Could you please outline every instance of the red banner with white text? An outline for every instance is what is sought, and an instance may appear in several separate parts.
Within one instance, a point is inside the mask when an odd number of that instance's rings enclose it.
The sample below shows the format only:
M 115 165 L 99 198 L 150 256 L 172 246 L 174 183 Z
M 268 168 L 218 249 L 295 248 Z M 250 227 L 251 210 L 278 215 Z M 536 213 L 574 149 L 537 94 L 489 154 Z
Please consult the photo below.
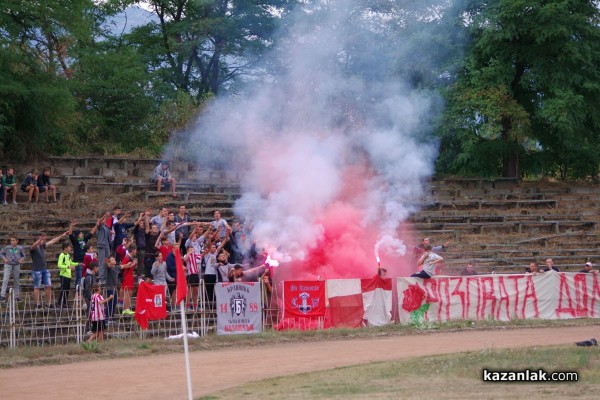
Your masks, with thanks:
M 437 276 L 430 279 L 410 278 L 397 278 L 399 319 L 401 323 L 432 322 L 442 322 L 450 320 L 496 320 L 507 321 L 517 319 L 565 319 L 583 317 L 600 318 L 600 280 L 597 273 L 581 273 L 546 272 L 541 274 L 487 275 L 453 277 L 449 276 Z

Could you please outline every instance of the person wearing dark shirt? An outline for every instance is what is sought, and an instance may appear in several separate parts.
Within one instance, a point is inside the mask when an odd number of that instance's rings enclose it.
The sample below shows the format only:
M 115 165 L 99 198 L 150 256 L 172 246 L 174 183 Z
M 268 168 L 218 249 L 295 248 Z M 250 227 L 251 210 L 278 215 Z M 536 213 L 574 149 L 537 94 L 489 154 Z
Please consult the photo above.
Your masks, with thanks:
M 171 251 L 166 258 L 165 263 L 166 261 L 166 272 L 173 280 L 167 282 L 167 285 L 171 301 L 171 307 L 174 308 L 176 304 L 175 305 L 176 299 L 176 293 L 177 281 L 176 276 L 177 278 L 176 258 L 174 252 Z
M 52 193 L 52 201 L 56 202 L 57 191 L 57 187 L 51 183 L 50 178 L 50 168 L 44 168 L 42 174 L 38 178 L 37 183 L 40 193 L 44 193 L 46 202 L 50 202 L 49 198 L 49 194 Z
M 36 169 L 34 169 L 29 173 L 28 173 L 25 179 L 21 185 L 21 190 L 28 194 L 28 202 L 31 203 L 35 198 L 35 202 L 39 202 L 39 189 L 37 184 L 38 178 L 38 173 Z
M 106 304 L 106 312 L 107 320 L 109 320 L 109 325 L 111 322 L 118 304 L 118 292 L 119 276 L 120 266 L 116 262 L 115 257 L 111 256 L 105 259 L 106 286 L 107 296 L 113 296 L 112 300 Z
M 146 241 L 146 237 L 145 224 L 144 213 L 141 213 L 139 217 L 136 221 L 134 225 L 133 234 L 137 251 L 136 258 L 137 256 L 137 266 L 135 272 L 137 276 L 142 276 L 144 273 L 144 264 Z
M 156 259 L 157 249 L 155 248 L 155 244 L 158 239 L 160 234 L 159 227 L 150 223 L 150 212 L 148 209 L 144 215 L 145 221 L 144 223 L 146 235 L 145 240 L 145 250 L 144 267 L 146 279 L 152 278 L 151 270 L 152 272 L 152 266 Z
M 93 236 L 95 232 L 93 230 L 87 233 L 83 231 L 79 230 L 73 230 L 77 223 L 77 220 L 73 220 L 70 225 L 69 232 L 69 239 L 72 245 L 73 249 L 73 261 L 78 263 L 78 266 L 75 267 L 75 276 L 76 274 L 75 284 L 76 286 L 81 284 L 81 278 L 85 275 L 82 266 L 83 266 L 86 252 L 86 246 Z
M 32 262 L 31 271 L 33 279 L 34 289 L 34 296 L 36 303 L 36 308 L 41 308 L 39 288 L 44 284 L 46 303 L 48 307 L 52 307 L 52 303 L 50 302 L 52 285 L 51 286 L 50 274 L 47 268 L 47 262 L 45 256 L 45 248 L 56 243 L 68 235 L 68 231 L 64 233 L 46 242 L 47 236 L 43 233 L 39 236 L 38 240 L 33 243 L 30 247 L 30 253 Z
M 463 276 L 468 276 L 475 275 L 479 274 L 475 271 L 475 268 L 473 264 L 472 263 L 468 263 L 466 267 L 462 270 L 460 275 Z
M 131 214 L 129 213 L 119 214 L 117 222 L 113 224 L 114 235 L 114 239 L 113 248 L 115 249 L 123 243 L 123 239 L 127 238 L 127 233 L 129 229 L 133 228 L 134 224 L 124 222 Z M 118 262 L 121 260 L 117 260 Z

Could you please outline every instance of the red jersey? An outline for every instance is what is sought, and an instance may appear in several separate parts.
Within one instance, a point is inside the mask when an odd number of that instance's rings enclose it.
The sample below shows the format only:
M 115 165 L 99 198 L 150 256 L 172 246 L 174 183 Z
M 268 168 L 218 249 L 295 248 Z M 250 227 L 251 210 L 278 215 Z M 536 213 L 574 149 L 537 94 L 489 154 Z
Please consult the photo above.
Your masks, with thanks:
M 84 259 L 83 263 L 85 267 L 83 270 L 83 276 L 85 276 L 88 268 L 89 269 L 90 269 L 90 265 L 93 261 L 97 261 L 97 257 L 96 253 L 86 253 L 84 257 Z
M 121 270 L 122 272 L 122 288 L 125 289 L 133 289 L 134 287 L 134 279 L 133 274 L 134 268 L 126 268 Z M 132 262 L 133 261 L 132 257 L 128 254 L 127 254 L 121 263 L 121 265 L 127 264 Z
M 159 252 L 161 253 L 163 257 L 163 261 L 166 261 L 168 255 L 172 252 L 173 248 L 174 247 L 170 245 L 166 246 L 162 246 L 162 244 L 159 248 Z
M 122 264 L 124 259 L 125 258 L 127 254 L 127 250 L 125 246 L 121 244 L 122 245 L 119 245 L 115 251 L 117 256 L 116 260 Z

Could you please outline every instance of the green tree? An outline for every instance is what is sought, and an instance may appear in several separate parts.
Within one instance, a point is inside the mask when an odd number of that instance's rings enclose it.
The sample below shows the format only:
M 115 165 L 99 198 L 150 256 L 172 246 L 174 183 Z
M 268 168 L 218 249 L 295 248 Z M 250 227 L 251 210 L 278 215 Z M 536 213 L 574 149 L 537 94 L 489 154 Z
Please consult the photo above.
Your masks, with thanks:
M 126 152 L 145 147 L 151 141 L 147 136 L 147 124 L 149 117 L 159 108 L 152 95 L 150 75 L 146 72 L 146 66 L 134 49 L 104 41 L 90 47 L 80 53 L 77 61 L 73 65 L 75 73 L 70 85 L 79 105 L 79 111 L 82 117 L 79 126 L 79 149 L 91 152 Z
M 527 173 L 560 171 L 561 178 L 596 174 L 600 165 L 600 119 L 596 116 L 600 100 L 600 44 L 599 11 L 594 1 L 559 0 L 553 1 L 500 0 L 493 2 L 469 1 L 463 19 L 472 38 L 472 46 L 457 81 L 448 92 L 448 106 L 442 130 L 442 153 L 438 162 L 439 171 L 471 173 L 517 177 Z
M 37 152 L 60 151 L 72 140 L 72 128 L 77 122 L 75 103 L 67 83 L 73 72 L 69 65 L 69 59 L 74 48 L 89 42 L 94 20 L 90 12 L 93 6 L 90 0 L 67 1 L 53 0 L 34 2 L 6 0 L 0 10 L 0 145 L 5 159 L 22 159 Z
M 151 21 L 147 25 L 136 28 L 125 38 L 145 56 L 152 71 L 159 76 L 175 90 L 182 90 L 195 96 L 199 101 L 207 93 L 216 94 L 240 76 L 253 72 L 264 49 L 272 43 L 272 35 L 280 8 L 287 0 L 153 0 L 148 2 L 157 18 L 157 22 Z

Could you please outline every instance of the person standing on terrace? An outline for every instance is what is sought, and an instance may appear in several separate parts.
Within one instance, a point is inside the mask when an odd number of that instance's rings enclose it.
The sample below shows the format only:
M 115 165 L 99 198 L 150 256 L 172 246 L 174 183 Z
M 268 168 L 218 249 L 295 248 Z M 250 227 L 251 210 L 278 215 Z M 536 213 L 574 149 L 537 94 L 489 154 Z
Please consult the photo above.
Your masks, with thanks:
M 460 275 L 463 276 L 467 276 L 478 275 L 477 270 L 476 272 L 474 263 L 470 262 L 469 262 L 465 268 L 461 271 Z
M 47 268 L 47 262 L 45 256 L 45 251 L 46 247 L 55 244 L 63 238 L 68 235 L 68 231 L 46 242 L 47 237 L 45 233 L 41 233 L 37 241 L 32 244 L 30 248 L 30 253 L 32 261 L 32 265 L 31 270 L 33 278 L 34 290 L 34 296 L 36 303 L 36 308 L 41 308 L 39 288 L 43 284 L 44 286 L 47 307 L 52 307 L 51 298 L 51 291 L 52 287 L 51 283 L 50 274 Z
M 92 229 L 91 233 L 97 233 L 97 243 L 96 245 L 98 252 L 99 275 L 98 276 L 100 285 L 104 285 L 106 282 L 106 261 L 111 254 L 110 238 L 111 230 L 106 223 L 111 216 L 107 211 L 101 218 L 97 220 L 96 225 Z
M 426 246 L 430 246 L 432 252 L 437 253 L 444 252 L 447 248 L 450 242 L 450 241 L 445 242 L 443 245 L 437 246 L 432 246 L 431 245 L 431 241 L 430 238 L 426 237 L 427 238 L 423 238 L 421 244 L 418 245 L 414 247 L 413 251 L 416 259 L 418 260 L 422 256 L 425 251 L 426 250 L 424 250 Z
M 25 254 L 22 247 L 18 245 L 18 240 L 14 235 L 10 239 L 10 244 L 0 251 L 0 254 L 4 262 L 4 269 L 1 292 L 0 295 L 0 301 L 5 301 L 6 294 L 9 280 L 12 274 L 14 290 L 17 301 L 19 301 L 20 291 L 20 266 L 25 260 Z
M 189 224 L 191 221 L 191 217 L 186 211 L 186 205 L 179 205 L 178 213 L 174 215 L 174 222 L 176 223 L 177 229 L 175 232 L 175 235 L 178 239 L 182 233 L 183 235 L 182 245 L 180 249 L 182 254 L 186 254 L 185 244 L 189 238 L 191 231 L 191 227 Z
M 171 175 L 168 162 L 166 161 L 161 161 L 154 171 L 150 182 L 157 184 L 157 192 L 161 192 L 163 185 L 168 189 L 170 187 L 174 198 L 176 195 L 176 181 Z
M 73 260 L 79 264 L 75 269 L 76 276 L 75 283 L 76 286 L 81 284 L 81 280 L 85 273 L 83 269 L 85 258 L 87 245 L 95 233 L 95 231 L 85 232 L 81 230 L 73 230 L 77 224 L 77 220 L 73 220 L 70 224 L 69 231 L 69 239 L 73 247 Z
M 90 337 L 87 341 L 88 343 L 94 340 L 102 343 L 104 336 L 104 331 L 106 328 L 106 319 L 105 304 L 113 300 L 113 294 L 104 299 L 101 294 L 101 288 L 99 284 L 95 283 L 92 288 L 93 293 L 90 300 L 89 317 L 91 324 L 92 335 Z
M 538 262 L 532 262 L 528 265 L 530 266 L 525 270 L 525 273 L 528 273 L 536 275 L 544 271 L 540 271 L 539 267 L 537 263 Z
M 144 267 L 145 249 L 146 243 L 145 214 L 143 211 L 135 222 L 133 232 L 133 236 L 135 241 L 136 247 L 137 260 L 136 275 L 140 278 L 144 273 Z
M 597 275 L 598 271 L 597 270 L 593 270 L 593 264 L 590 262 L 586 262 L 583 269 L 578 272 L 583 273 L 596 273 Z
M 146 279 L 153 277 L 151 271 L 157 255 L 158 251 L 155 247 L 157 241 L 160 237 L 160 229 L 156 224 L 152 224 L 149 217 L 150 211 L 147 209 L 144 216 L 145 220 L 144 227 L 145 225 L 145 247 L 144 270 Z
M 545 272 L 551 271 L 560 272 L 559 268 L 558 268 L 555 266 L 554 265 L 553 259 L 549 258 L 545 260 L 546 266 L 546 268 L 542 271 Z
M 229 225 L 225 219 L 221 218 L 221 213 L 219 209 L 214 212 L 214 220 L 210 223 L 214 231 L 215 229 L 218 236 L 219 242 L 221 242 L 228 236 L 228 232 L 232 230 Z
M 62 251 L 58 259 L 58 263 L 60 282 L 60 291 L 57 303 L 58 308 L 68 307 L 68 295 L 70 288 L 72 274 L 72 270 L 79 264 L 71 260 L 71 253 L 73 249 L 72 245 L 66 241 L 62 246 Z

